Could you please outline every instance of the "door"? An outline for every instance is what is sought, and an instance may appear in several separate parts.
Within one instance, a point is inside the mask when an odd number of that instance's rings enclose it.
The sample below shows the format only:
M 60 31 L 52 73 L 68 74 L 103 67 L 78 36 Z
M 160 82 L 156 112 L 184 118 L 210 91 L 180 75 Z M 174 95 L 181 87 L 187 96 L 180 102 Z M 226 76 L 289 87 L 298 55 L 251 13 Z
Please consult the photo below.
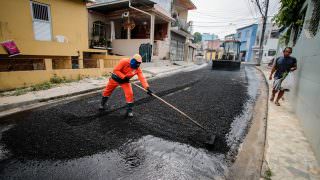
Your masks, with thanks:
M 170 57 L 172 61 L 183 61 L 184 59 L 184 43 L 180 41 L 175 40 L 171 40 L 170 47 Z

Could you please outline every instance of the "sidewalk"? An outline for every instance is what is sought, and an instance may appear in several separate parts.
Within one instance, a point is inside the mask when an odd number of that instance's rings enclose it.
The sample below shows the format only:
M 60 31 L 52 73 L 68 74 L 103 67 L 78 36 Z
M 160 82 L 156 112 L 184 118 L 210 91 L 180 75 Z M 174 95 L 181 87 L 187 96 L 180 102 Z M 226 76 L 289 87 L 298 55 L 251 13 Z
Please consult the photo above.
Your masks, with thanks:
M 311 146 L 305 136 L 299 120 L 294 113 L 291 106 L 286 99 L 280 101 L 281 106 L 277 106 L 272 102 L 269 101 L 268 110 L 267 133 L 267 138 L 265 154 L 265 165 L 271 170 L 272 174 L 271 179 L 275 180 L 280 179 L 309 179 L 313 180 L 320 179 L 320 167 L 311 148 Z M 268 80 L 270 69 L 265 66 L 258 67 L 264 74 L 269 84 L 269 93 L 271 93 L 272 81 Z
M 88 78 L 81 80 L 77 82 L 73 82 L 59 85 L 50 89 L 46 90 L 29 92 L 25 94 L 17 96 L 8 96 L 0 97 L 0 115 L 5 111 L 15 108 L 19 107 L 47 101 L 60 98 L 73 96 L 90 92 L 95 91 L 101 90 L 105 85 L 108 78 L 104 77 L 97 78 Z M 162 74 L 172 72 L 172 73 L 177 72 L 183 69 L 194 68 L 200 67 L 192 63 L 188 63 L 182 62 L 176 65 L 172 65 L 169 61 L 164 61 L 162 62 L 160 61 L 155 63 L 147 63 L 142 65 L 143 72 L 146 78 L 152 78 Z M 133 80 L 137 79 L 136 75 Z

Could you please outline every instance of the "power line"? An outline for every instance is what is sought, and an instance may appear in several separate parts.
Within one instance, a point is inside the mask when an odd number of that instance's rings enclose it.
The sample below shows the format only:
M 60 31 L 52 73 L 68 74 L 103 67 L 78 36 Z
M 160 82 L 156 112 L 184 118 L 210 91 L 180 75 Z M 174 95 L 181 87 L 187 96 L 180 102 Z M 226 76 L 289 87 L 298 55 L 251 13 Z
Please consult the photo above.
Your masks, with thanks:
M 225 19 L 229 19 L 233 17 L 226 17 L 216 16 L 208 14 L 195 11 L 194 13 L 196 13 L 204 16 L 216 18 Z
M 253 18 L 254 16 L 250 5 L 249 0 L 244 0 L 244 3 L 248 3 L 246 5 L 249 11 Z
M 201 23 L 199 24 L 203 23 L 210 24 L 214 24 L 229 23 L 241 22 L 248 21 L 255 21 L 258 19 L 236 19 L 238 20 L 226 21 L 220 21 L 222 22 L 214 21 L 191 21 L 194 23 Z

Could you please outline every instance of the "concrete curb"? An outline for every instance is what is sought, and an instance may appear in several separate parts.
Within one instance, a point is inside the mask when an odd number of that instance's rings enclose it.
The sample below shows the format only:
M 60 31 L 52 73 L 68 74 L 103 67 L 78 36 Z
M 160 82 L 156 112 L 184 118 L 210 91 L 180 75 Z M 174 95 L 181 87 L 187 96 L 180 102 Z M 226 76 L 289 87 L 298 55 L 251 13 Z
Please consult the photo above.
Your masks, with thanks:
M 261 178 L 262 168 L 263 163 L 264 159 L 266 140 L 267 123 L 268 107 L 268 89 L 267 82 L 264 76 L 261 71 L 260 72 L 259 79 L 265 82 L 261 83 L 259 89 L 259 93 L 253 109 L 252 119 L 250 128 L 243 142 L 240 146 L 238 154 L 236 160 L 232 166 L 231 165 L 230 170 L 227 175 L 227 179 L 251 179 L 253 180 Z
M 0 117 L 3 117 L 17 112 L 31 109 L 34 107 L 38 107 L 37 103 L 38 104 L 42 106 L 48 104 L 44 102 L 63 100 L 62 99 L 80 95 L 89 93 L 103 89 L 105 85 L 102 86 L 96 87 L 94 88 L 76 92 L 65 94 L 47 98 L 44 98 L 33 100 L 21 102 L 5 105 L 0 106 Z M 182 66 L 181 68 L 177 68 L 177 69 L 160 72 L 156 74 L 146 71 L 143 71 L 152 75 L 151 76 L 146 78 L 149 80 L 156 78 L 160 75 L 167 73 L 172 73 L 172 74 L 180 72 L 183 69 L 191 67 L 192 66 Z M 136 82 L 139 80 L 135 80 L 132 82 Z
M 265 132 L 265 141 L 264 146 L 263 159 L 262 159 L 263 161 L 261 165 L 261 177 L 263 177 L 265 176 L 264 172 L 269 169 L 266 159 L 265 160 L 266 154 L 266 149 L 268 145 L 268 141 L 267 137 L 268 131 L 267 132 L 268 124 L 269 108 L 269 97 L 270 87 L 268 82 L 268 78 L 267 77 L 261 69 L 261 66 L 256 66 L 255 68 L 263 75 L 266 88 L 267 88 L 267 102 L 266 113 Z

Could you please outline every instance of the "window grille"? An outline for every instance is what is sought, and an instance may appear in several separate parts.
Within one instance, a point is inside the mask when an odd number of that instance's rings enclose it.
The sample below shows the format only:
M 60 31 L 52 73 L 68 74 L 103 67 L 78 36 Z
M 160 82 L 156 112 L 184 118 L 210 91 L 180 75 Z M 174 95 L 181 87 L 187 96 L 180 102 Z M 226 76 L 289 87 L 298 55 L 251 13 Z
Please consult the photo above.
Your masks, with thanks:
M 31 12 L 33 21 L 33 25 L 34 35 L 36 40 L 45 41 L 51 41 L 52 37 L 51 23 L 50 10 L 50 6 L 48 5 L 32 1 L 31 2 Z
M 303 29 L 303 25 L 304 23 L 307 10 L 307 8 L 305 8 L 301 13 L 299 16 L 299 21 L 301 21 L 298 25 L 294 25 L 293 28 L 293 45 L 295 45 L 300 36 Z
M 320 21 L 320 1 L 318 0 L 312 0 L 313 8 L 312 15 L 310 20 L 308 29 L 310 33 L 312 36 L 316 36 L 316 34 L 317 34 Z
M 49 17 L 48 10 L 49 9 L 47 5 L 43 5 L 38 3 L 32 2 L 32 5 L 33 17 L 36 21 L 37 20 L 49 21 Z

